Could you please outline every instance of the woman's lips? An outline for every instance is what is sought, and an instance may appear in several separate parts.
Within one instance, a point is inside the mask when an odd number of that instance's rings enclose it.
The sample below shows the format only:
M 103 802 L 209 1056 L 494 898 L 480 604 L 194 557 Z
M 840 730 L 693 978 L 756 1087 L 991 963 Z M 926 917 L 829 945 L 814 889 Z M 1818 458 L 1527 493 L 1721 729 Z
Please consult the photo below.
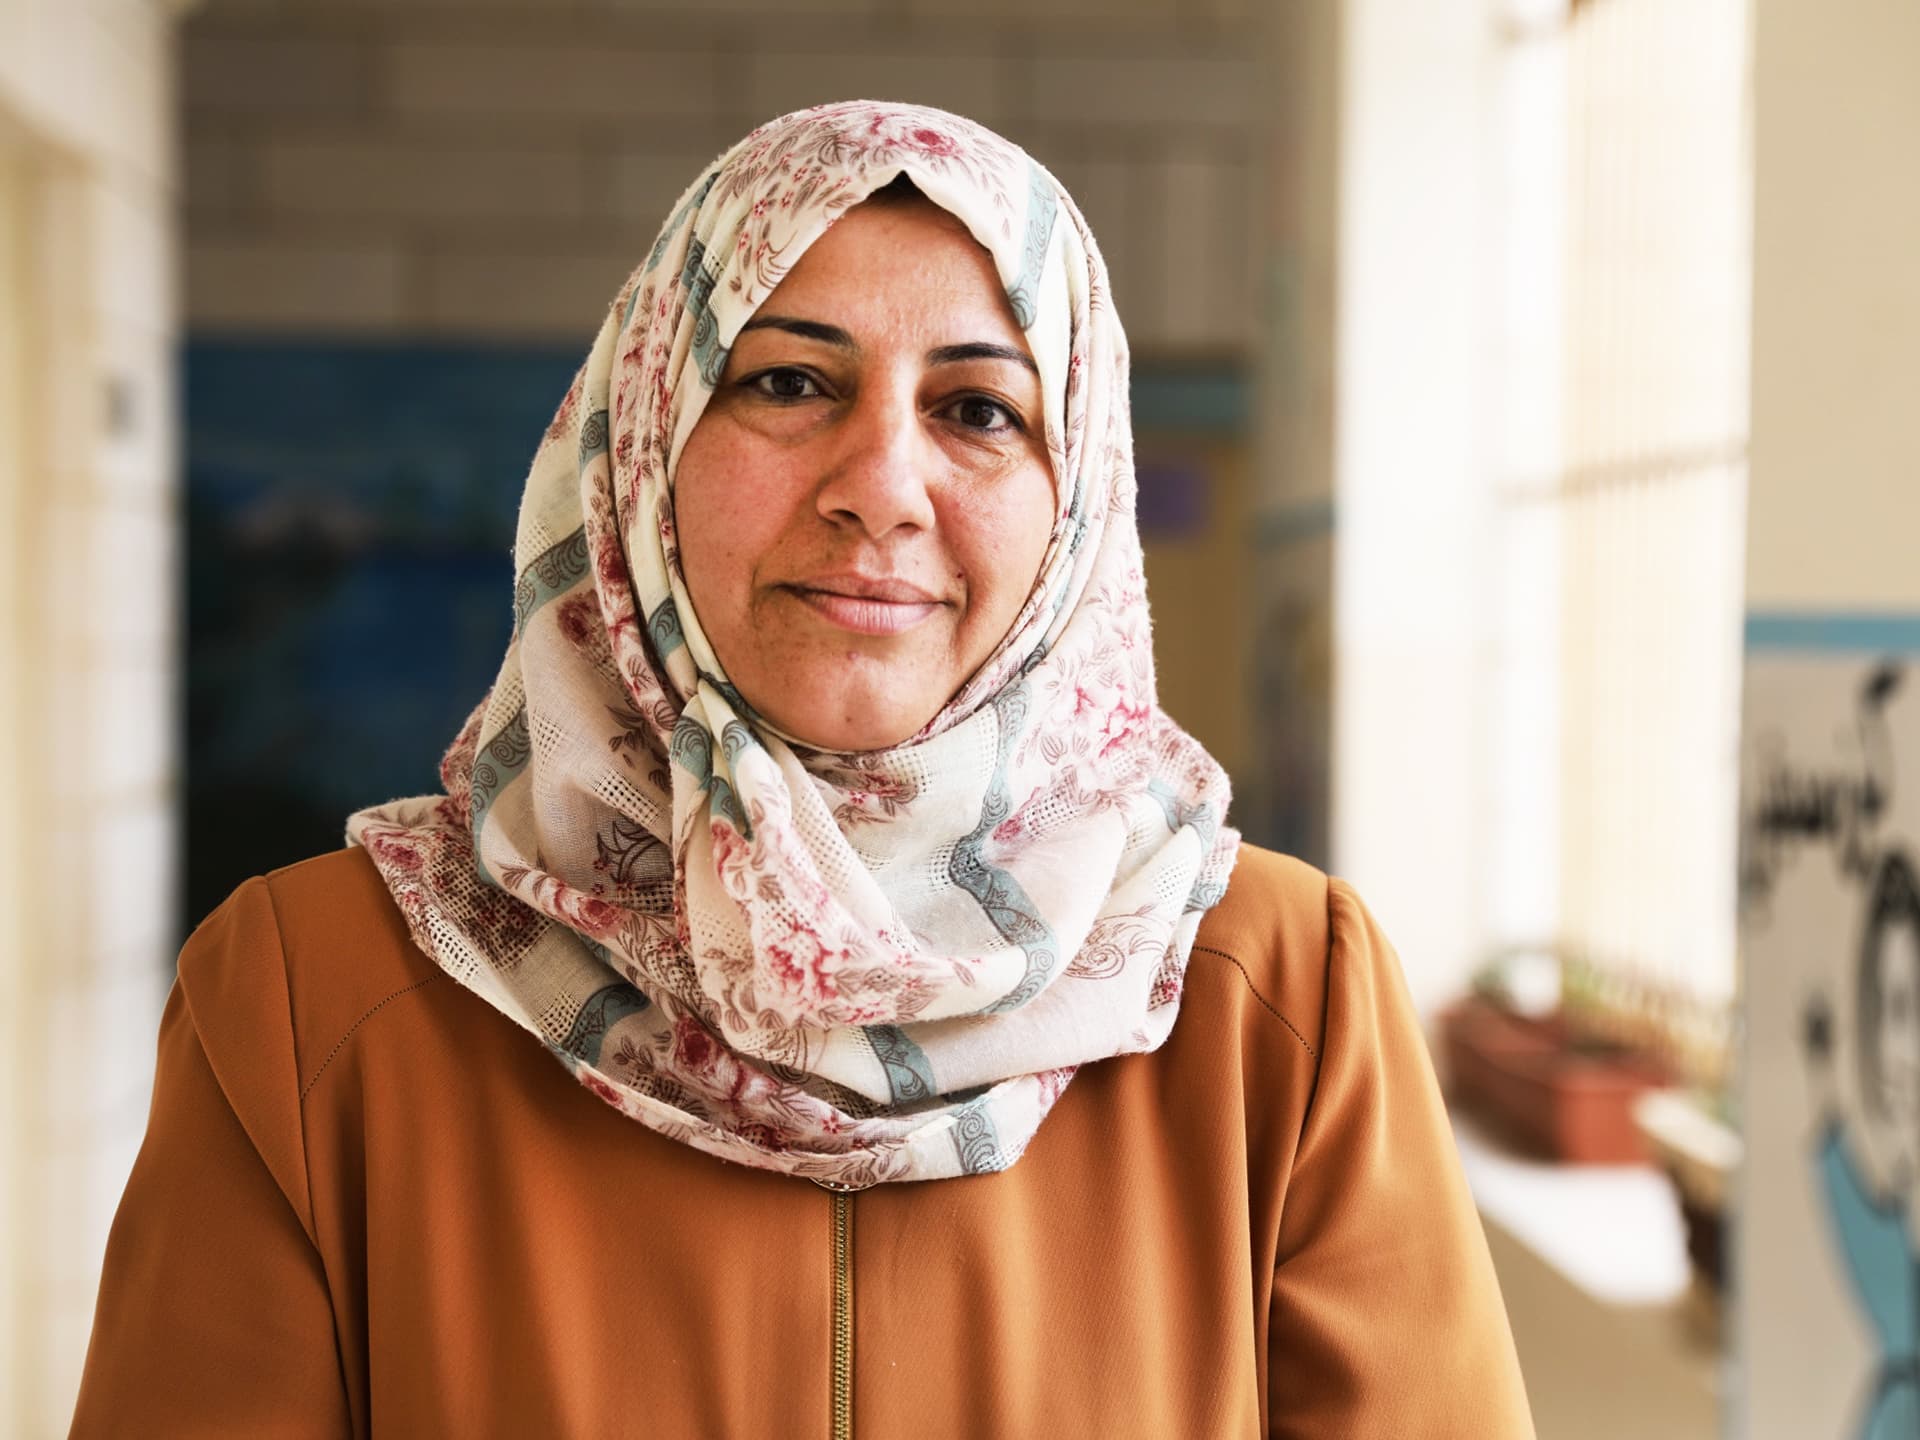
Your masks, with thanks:
M 833 580 L 798 584 L 788 587 L 801 601 L 830 624 L 852 633 L 871 636 L 885 636 L 901 633 L 921 623 L 941 607 L 941 602 L 912 587 L 898 582 Z

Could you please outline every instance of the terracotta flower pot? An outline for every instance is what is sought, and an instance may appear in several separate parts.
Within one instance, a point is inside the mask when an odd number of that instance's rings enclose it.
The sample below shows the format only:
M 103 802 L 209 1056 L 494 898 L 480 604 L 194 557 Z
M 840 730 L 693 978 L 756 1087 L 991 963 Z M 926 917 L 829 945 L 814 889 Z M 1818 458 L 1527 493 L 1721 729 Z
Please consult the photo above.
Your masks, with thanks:
M 1577 1043 L 1559 1017 L 1537 1020 L 1512 1015 L 1476 995 L 1443 1011 L 1440 1023 L 1453 1093 L 1459 1102 L 1496 1125 L 1522 1147 L 1562 1162 L 1589 1164 L 1645 1163 L 1652 1158 L 1634 1119 L 1634 1103 L 1646 1090 L 1672 1083 L 1665 1069 L 1642 1055 Z

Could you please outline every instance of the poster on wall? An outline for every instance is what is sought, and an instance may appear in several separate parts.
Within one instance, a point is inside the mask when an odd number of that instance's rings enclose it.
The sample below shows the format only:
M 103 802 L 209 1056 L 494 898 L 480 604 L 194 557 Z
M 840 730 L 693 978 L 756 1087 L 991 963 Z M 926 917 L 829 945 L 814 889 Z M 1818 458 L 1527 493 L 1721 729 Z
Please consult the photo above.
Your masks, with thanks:
M 1726 1433 L 1766 1440 L 1870 1440 L 1920 1435 L 1920 903 L 1920 650 L 1875 646 L 1873 636 L 1826 635 L 1820 644 L 1755 644 L 1750 628 L 1743 738 L 1741 900 L 1746 1029 L 1741 1105 L 1747 1156 L 1738 1209 L 1735 1340 L 1739 1395 Z

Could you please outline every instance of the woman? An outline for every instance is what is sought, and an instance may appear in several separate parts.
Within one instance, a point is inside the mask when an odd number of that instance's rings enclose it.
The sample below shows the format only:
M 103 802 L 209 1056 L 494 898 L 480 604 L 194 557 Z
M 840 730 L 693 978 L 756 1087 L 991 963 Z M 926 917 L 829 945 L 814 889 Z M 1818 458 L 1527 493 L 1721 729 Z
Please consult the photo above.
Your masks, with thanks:
M 519 526 L 514 636 L 498 682 L 443 764 L 447 794 L 356 815 L 351 849 L 246 884 L 189 942 L 166 1017 L 151 1128 L 114 1229 L 75 1433 L 357 1434 L 1515 1436 L 1530 1432 L 1505 1316 L 1393 957 L 1351 892 L 1299 864 L 1238 845 L 1220 767 L 1157 709 L 1133 502 L 1125 345 L 1091 235 L 1052 177 L 999 137 L 940 111 L 858 102 L 789 115 L 747 136 L 694 184 L 621 294 L 532 465 Z

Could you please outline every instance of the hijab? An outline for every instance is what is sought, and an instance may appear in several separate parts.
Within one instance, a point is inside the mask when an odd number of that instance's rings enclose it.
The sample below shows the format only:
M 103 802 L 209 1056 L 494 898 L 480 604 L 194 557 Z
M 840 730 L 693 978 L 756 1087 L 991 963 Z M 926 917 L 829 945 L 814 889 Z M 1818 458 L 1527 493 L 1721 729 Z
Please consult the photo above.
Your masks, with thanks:
M 512 636 L 496 681 L 442 761 L 444 795 L 395 801 L 353 815 L 348 832 L 378 867 L 421 949 L 462 984 L 531 1032 L 596 1096 L 651 1130 L 725 1159 L 844 1188 L 999 1171 L 1017 1160 L 1082 1063 L 1158 1047 L 1171 1031 L 1199 919 L 1222 895 L 1237 851 L 1223 769 L 1158 707 L 1135 505 L 1126 344 L 1094 239 L 1061 185 L 1016 146 L 961 117 L 916 106 L 851 101 L 790 114 L 752 131 L 695 179 L 618 295 L 532 460 L 517 524 Z M 732 685 L 689 600 L 674 533 L 673 475 L 743 324 L 836 217 L 903 174 L 988 251 L 1039 370 L 1056 511 L 1036 584 L 1004 640 L 918 734 L 888 750 L 850 755 L 813 749 L 767 724 Z

